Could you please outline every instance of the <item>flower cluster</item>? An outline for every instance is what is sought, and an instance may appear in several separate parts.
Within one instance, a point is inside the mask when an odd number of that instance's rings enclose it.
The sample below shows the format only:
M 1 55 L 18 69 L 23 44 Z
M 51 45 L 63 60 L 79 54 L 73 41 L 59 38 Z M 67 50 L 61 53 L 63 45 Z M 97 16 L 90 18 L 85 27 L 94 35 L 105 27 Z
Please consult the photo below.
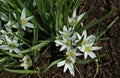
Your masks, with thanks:
M 10 15 L 5 14 L 1 12 L 0 13 L 1 17 L 0 15 L 0 19 L 5 23 L 2 27 L 1 25 L 0 34 L 0 49 L 3 51 L 8 51 L 8 52 L 17 54 L 22 50 L 22 46 L 24 43 L 19 40 L 20 34 L 21 33 L 15 30 L 18 30 L 20 28 L 24 30 L 21 32 L 26 31 L 26 27 L 29 28 L 34 28 L 34 25 L 30 22 L 29 22 L 33 17 L 34 16 L 26 17 L 26 9 L 24 8 L 21 13 L 20 23 L 20 25 L 18 21 L 15 21 L 18 19 L 15 13 L 13 13 L 13 15 L 15 19 L 12 19 L 10 16 Z M 31 60 L 29 56 L 24 56 L 23 61 L 25 62 L 20 65 L 23 67 L 25 68 L 23 69 L 28 69 L 32 64 Z M 29 59 L 29 63 L 28 61 Z
M 87 32 L 88 31 L 84 30 L 81 35 L 77 32 L 75 32 L 75 27 L 80 20 L 81 20 L 85 13 L 82 14 L 78 16 L 76 16 L 76 9 L 75 9 L 71 18 L 68 18 L 69 26 L 70 27 L 68 27 L 64 25 L 63 27 L 63 31 L 59 31 L 59 34 L 55 41 L 56 45 L 56 46 L 60 46 L 60 50 L 58 51 L 62 51 L 65 52 L 65 59 L 61 61 L 57 64 L 57 67 L 63 66 L 64 64 L 64 68 L 63 72 L 66 72 L 67 70 L 67 68 L 74 77 L 75 73 L 74 75 L 75 71 L 74 70 L 74 65 L 76 61 L 76 57 L 78 56 L 82 56 L 83 55 L 85 60 L 86 58 L 87 60 L 88 55 L 90 58 L 95 58 L 96 56 L 94 52 L 93 51 L 101 49 L 101 47 L 95 46 L 94 47 L 95 39 L 96 39 L 95 35 L 91 35 L 87 36 Z M 81 24 L 82 26 L 82 23 Z

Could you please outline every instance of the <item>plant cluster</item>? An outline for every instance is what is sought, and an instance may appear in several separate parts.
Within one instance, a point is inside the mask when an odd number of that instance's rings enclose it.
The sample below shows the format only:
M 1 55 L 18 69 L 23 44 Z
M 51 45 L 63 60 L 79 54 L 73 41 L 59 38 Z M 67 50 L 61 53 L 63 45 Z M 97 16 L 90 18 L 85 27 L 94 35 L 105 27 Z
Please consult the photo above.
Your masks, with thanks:
M 0 52 L 0 68 L 1 70 L 5 70 L 10 72 L 21 73 L 39 73 L 37 74 L 44 72 L 54 65 L 58 64 L 57 65 L 57 67 L 59 67 L 64 66 L 63 70 L 64 74 L 68 69 L 71 75 L 75 76 L 75 71 L 74 67 L 75 63 L 85 64 L 94 61 L 98 63 L 98 59 L 104 56 L 105 55 L 96 55 L 95 50 L 99 50 L 103 47 L 98 47 L 98 46 L 97 42 L 106 38 L 100 38 L 112 25 L 118 18 L 118 17 L 108 26 L 103 30 L 99 32 L 95 32 L 90 35 L 87 34 L 87 29 L 90 27 L 94 26 L 102 21 L 107 18 L 111 14 L 113 10 L 112 10 L 108 13 L 102 17 L 94 21 L 89 22 L 89 23 L 84 25 L 83 22 L 86 18 L 89 13 L 90 12 L 85 12 L 81 14 L 77 14 L 77 10 L 78 6 L 85 0 L 70 0 L 72 1 L 66 0 L 0 0 Z M 51 63 L 49 63 L 47 67 L 43 69 L 41 69 L 42 67 L 41 66 L 37 64 L 39 60 L 42 56 L 42 51 L 46 49 L 46 48 L 49 44 L 53 45 L 57 45 L 54 47 L 59 49 L 57 49 L 52 50 L 52 49 L 49 50 L 56 52 L 56 53 L 60 52 L 63 53 L 63 57 L 56 60 Z M 87 59 L 90 58 L 92 59 Z

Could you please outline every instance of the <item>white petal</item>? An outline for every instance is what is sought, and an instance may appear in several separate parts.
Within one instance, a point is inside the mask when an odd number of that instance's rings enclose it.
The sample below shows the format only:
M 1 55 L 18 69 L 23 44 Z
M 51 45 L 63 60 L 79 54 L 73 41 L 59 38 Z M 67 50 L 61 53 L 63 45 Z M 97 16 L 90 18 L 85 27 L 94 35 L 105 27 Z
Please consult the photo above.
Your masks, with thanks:
M 13 49 L 9 49 L 9 52 L 12 53 Z
M 76 7 L 73 12 L 72 17 L 76 17 Z
M 15 53 L 19 53 L 21 51 L 17 48 L 14 49 Z
M 85 14 L 86 13 L 82 13 L 82 14 L 78 16 L 77 22 L 78 22 L 82 19 Z
M 5 38 L 8 44 L 12 42 L 10 39 L 10 37 L 9 39 L 7 35 L 5 35 Z
M 82 34 L 82 37 L 83 35 L 85 40 L 87 36 L 87 31 L 85 29 Z
M 26 12 L 25 7 L 22 11 L 21 18 L 22 19 L 26 18 Z
M 95 46 L 91 48 L 92 51 L 101 49 L 103 47 L 99 47 Z
M 8 17 L 8 16 L 3 13 L 1 13 L 1 18 L 2 20 L 7 22 L 9 18 Z
M 63 31 L 67 31 L 67 28 L 64 24 L 63 29 Z
M 81 37 L 79 33 L 77 33 L 78 39 L 81 40 L 82 36 Z
M 0 49 L 4 50 L 8 50 L 9 48 L 9 46 L 7 45 L 2 45 L 1 47 L 0 45 Z
M 64 45 L 62 41 L 58 40 L 55 40 L 55 43 L 60 45 Z
M 69 64 L 67 62 L 64 67 L 63 73 L 64 72 L 65 73 L 69 66 Z
M 25 26 L 30 28 L 34 28 L 34 25 L 32 23 L 28 22 L 27 22 Z
M 72 20 L 69 16 L 68 18 L 68 22 L 71 23 Z
M 80 51 L 85 52 L 85 47 L 87 47 L 83 45 L 80 47 L 78 47 Z
M 60 62 L 57 64 L 57 67 L 59 67 L 63 66 L 66 62 L 66 60 L 64 60 Z
M 60 49 L 60 51 L 63 51 L 66 47 L 67 49 L 67 47 L 63 45 Z
M 26 26 L 22 26 L 23 30 L 26 30 Z
M 16 43 L 18 42 L 18 38 L 16 37 L 14 37 L 13 42 Z
M 74 68 L 72 62 L 68 68 L 70 72 L 71 76 L 72 74 L 74 78 L 75 73 L 74 72 Z
M 84 55 L 84 59 L 87 59 L 88 53 L 85 52 Z
M 24 20 L 28 21 L 32 19 L 34 17 L 32 16 L 28 17 Z
M 91 58 L 95 58 L 97 56 L 92 52 L 90 52 L 89 55 Z
M 86 39 L 88 42 L 89 43 L 94 43 L 96 38 L 94 35 L 91 35 L 86 38 Z
M 83 55 L 81 53 L 77 53 L 74 55 L 78 56 Z

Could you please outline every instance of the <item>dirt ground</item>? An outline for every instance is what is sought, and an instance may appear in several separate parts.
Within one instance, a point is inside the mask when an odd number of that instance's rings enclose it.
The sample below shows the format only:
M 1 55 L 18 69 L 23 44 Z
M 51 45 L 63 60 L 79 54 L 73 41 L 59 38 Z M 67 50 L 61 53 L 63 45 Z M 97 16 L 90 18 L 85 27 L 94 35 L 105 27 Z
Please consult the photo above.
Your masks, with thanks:
M 100 46 L 104 47 L 98 52 L 101 54 L 107 54 L 106 56 L 100 59 L 99 64 L 99 68 L 98 73 L 96 77 L 97 78 L 120 78 L 120 46 L 120 19 L 118 19 L 116 23 L 101 37 L 109 37 L 109 40 L 104 41 L 100 42 Z M 113 14 L 105 20 L 102 22 L 98 24 L 94 27 L 89 29 L 89 33 L 98 31 L 95 29 L 101 30 L 103 29 L 110 24 L 113 20 L 114 19 L 118 16 L 120 16 L 120 0 L 85 0 L 85 2 L 79 7 L 78 12 L 80 13 L 85 11 L 86 10 L 91 9 L 93 10 L 90 14 L 87 20 L 85 21 L 87 22 L 101 17 L 108 12 L 109 12 L 112 7 L 114 7 L 115 10 Z M 94 62 L 86 65 L 76 64 L 76 69 L 79 69 L 75 71 L 76 73 L 74 78 L 89 78 L 93 78 L 94 75 L 96 70 L 96 65 Z M 73 78 L 69 73 L 70 72 L 65 73 L 61 72 L 63 71 L 62 68 L 58 68 L 55 66 L 54 66 L 46 73 L 42 75 L 42 78 Z M 7 72 L 0 72 L 0 78 L 18 78 L 20 75 Z M 28 77 L 22 77 L 25 78 L 36 78 L 38 77 L 31 75 L 26 76 Z M 45 60 L 47 59 L 42 59 Z

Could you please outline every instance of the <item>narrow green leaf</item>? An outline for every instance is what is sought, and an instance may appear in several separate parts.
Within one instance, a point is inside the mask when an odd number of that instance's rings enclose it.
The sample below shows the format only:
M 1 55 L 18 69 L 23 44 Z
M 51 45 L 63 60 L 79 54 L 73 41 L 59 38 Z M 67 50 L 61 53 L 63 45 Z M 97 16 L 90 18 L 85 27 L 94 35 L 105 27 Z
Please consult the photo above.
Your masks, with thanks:
M 15 54 L 5 51 L 4 52 L 4 53 L 10 56 L 18 58 L 22 58 L 22 55 L 20 54 Z
M 106 54 L 102 54 L 98 56 L 93 59 L 86 60 L 82 60 L 78 59 L 77 60 L 76 62 L 82 64 L 88 64 L 96 60 L 97 59 L 99 59 L 105 56 L 106 56 Z
M 42 73 L 47 72 L 47 70 L 51 68 L 51 67 L 55 65 L 63 59 L 59 59 L 54 61 L 50 64 L 50 65 L 46 67 L 47 68 L 43 71 L 44 72 Z
M 110 26 L 108 26 L 101 31 L 97 33 L 99 34 L 97 38 L 100 38 L 106 31 L 110 29 L 113 24 L 118 20 L 119 16 L 118 16 L 108 25 Z
M 15 69 L 17 70 L 13 69 L 5 68 L 3 69 L 9 72 L 15 73 L 26 74 L 36 74 L 37 72 L 38 71 L 32 70 L 23 70 Z
M 110 12 L 107 13 L 107 14 L 100 18 L 95 21 L 92 21 L 88 23 L 89 24 L 82 26 L 84 27 L 80 27 L 77 31 L 80 33 L 83 33 L 81 32 L 89 28 L 90 27 L 94 26 L 99 23 L 101 22 L 111 15 L 114 11 L 113 7 Z
M 40 49 L 45 46 L 51 42 L 51 40 L 45 40 L 47 41 L 43 41 L 37 45 L 34 46 L 25 50 L 19 52 L 19 54 L 22 54 L 32 52 L 33 50 Z

